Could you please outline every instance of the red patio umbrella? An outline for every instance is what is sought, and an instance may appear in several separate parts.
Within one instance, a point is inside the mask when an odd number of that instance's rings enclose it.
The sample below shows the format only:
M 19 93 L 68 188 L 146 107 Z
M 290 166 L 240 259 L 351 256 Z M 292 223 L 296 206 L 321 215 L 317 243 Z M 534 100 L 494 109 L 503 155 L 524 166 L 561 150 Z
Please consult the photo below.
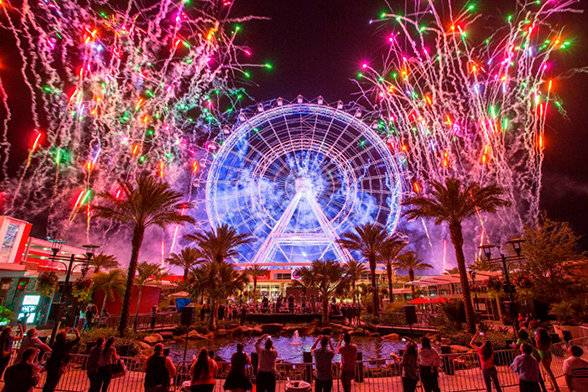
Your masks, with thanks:
M 438 297 L 430 301 L 430 303 L 443 303 L 452 302 L 448 299 L 443 297 Z
M 410 304 L 426 304 L 431 303 L 431 301 L 425 298 L 420 297 L 407 302 Z

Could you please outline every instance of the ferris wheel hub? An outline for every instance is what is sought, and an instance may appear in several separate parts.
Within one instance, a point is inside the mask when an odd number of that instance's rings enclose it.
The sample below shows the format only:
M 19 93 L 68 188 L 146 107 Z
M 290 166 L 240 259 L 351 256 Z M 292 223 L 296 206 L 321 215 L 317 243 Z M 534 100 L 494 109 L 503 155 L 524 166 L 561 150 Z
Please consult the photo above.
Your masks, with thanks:
M 296 179 L 295 186 L 296 192 L 301 193 L 307 193 L 307 194 L 311 193 L 314 187 L 313 188 L 313 183 L 311 179 L 306 177 L 300 177 Z

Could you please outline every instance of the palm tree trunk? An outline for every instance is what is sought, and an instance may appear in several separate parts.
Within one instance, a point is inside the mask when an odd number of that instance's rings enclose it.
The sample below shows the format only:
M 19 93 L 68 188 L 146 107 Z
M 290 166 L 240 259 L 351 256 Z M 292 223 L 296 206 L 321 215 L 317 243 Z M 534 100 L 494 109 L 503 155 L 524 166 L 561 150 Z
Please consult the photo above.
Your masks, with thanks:
M 376 261 L 375 256 L 371 256 L 369 262 L 370 269 L 371 275 L 371 282 L 373 290 L 373 314 L 377 319 L 379 312 L 379 304 L 378 291 L 376 279 Z
M 409 276 L 410 282 L 414 282 L 415 278 L 414 270 L 411 267 L 408 272 L 409 272 Z M 414 283 L 413 285 L 411 285 L 412 297 L 413 301 L 415 298 L 415 288 Z
M 143 286 L 141 285 L 139 289 L 136 307 L 136 311 L 134 323 L 134 331 L 137 331 L 138 321 L 139 309 Z
M 189 267 L 186 267 L 184 270 L 183 283 L 186 284 L 188 280 L 189 272 Z
M 209 330 L 212 331 L 216 331 L 217 327 L 217 314 L 218 312 L 217 305 L 216 301 L 212 301 L 211 308 L 211 312 L 209 320 Z
M 466 321 L 468 332 L 473 333 L 476 331 L 474 310 L 471 299 L 470 287 L 465 263 L 465 257 L 463 251 L 463 241 L 462 228 L 460 223 L 453 224 L 450 224 L 450 233 L 452 242 L 454 246 L 458 270 L 459 272 L 465 311 L 466 315 Z
M 387 275 L 389 287 L 389 296 L 390 300 L 389 303 L 392 304 L 394 300 L 393 297 L 393 291 L 392 272 L 392 267 L 391 263 L 388 263 L 387 266 Z
M 329 300 L 327 293 L 322 294 L 322 306 L 323 310 L 322 319 L 322 326 L 328 326 L 329 324 L 329 311 L 328 306 L 329 308 L 328 302 L 328 298 Z
M 256 303 L 257 301 L 257 275 L 254 274 L 253 277 L 253 302 Z
M 352 281 L 352 292 L 354 306 L 357 302 L 356 283 L 355 279 L 354 278 Z
M 132 251 L 127 274 L 127 279 L 121 312 L 121 316 L 118 331 L 120 337 L 124 337 L 129 323 L 130 303 L 138 261 L 139 253 L 144 237 L 144 227 L 135 226 L 132 238 Z
M 103 314 L 105 307 L 107 298 L 106 289 L 105 287 L 104 291 L 104 295 L 102 304 L 101 309 L 99 316 Z

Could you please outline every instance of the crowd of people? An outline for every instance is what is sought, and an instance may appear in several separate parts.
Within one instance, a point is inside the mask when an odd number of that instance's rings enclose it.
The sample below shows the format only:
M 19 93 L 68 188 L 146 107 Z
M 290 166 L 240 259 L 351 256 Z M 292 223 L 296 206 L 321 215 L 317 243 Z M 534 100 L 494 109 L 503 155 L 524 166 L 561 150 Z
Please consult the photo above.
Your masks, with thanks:
M 305 313 L 322 313 L 320 298 L 316 299 L 313 295 L 307 302 L 306 297 L 302 296 L 300 302 L 295 301 L 295 297 L 291 295 L 286 298 L 279 296 L 275 301 L 271 301 L 265 296 L 260 302 L 244 304 L 220 304 L 217 308 L 217 320 L 226 320 L 239 322 L 244 325 L 249 314 L 288 313 L 298 314 Z M 361 314 L 361 306 L 358 304 L 337 302 L 333 300 L 329 305 L 329 314 L 337 316 L 342 316 L 344 323 L 350 325 L 359 325 Z M 203 321 L 209 316 L 211 309 L 206 303 L 200 309 L 200 320 Z
M 63 374 L 67 372 L 71 350 L 80 340 L 80 334 L 75 327 L 60 332 L 56 335 L 54 344 L 50 347 L 41 340 L 36 329 L 29 329 L 23 337 L 14 336 L 11 327 L 6 327 L 0 334 L 0 379 L 4 373 L 4 387 L 2 392 L 31 392 L 40 380 L 39 371 L 47 372 L 42 392 L 54 392 Z M 534 340 L 525 329 L 519 330 L 517 342 L 511 347 L 518 352 L 509 368 L 518 375 L 520 392 L 548 392 L 542 374 L 546 375 L 552 391 L 559 392 L 559 387 L 551 369 L 552 357 L 552 342 L 550 336 L 544 328 L 537 328 Z M 340 355 L 340 381 L 343 392 L 350 392 L 356 378 L 358 347 L 353 343 L 350 333 L 340 334 L 336 346 L 329 335 L 320 335 L 310 349 L 314 362 L 315 392 L 331 392 L 333 387 L 333 362 L 336 354 Z M 440 392 L 438 378 L 442 362 L 440 354 L 432 346 L 429 338 L 423 337 L 419 345 L 411 339 L 406 339 L 406 346 L 401 356 L 393 355 L 393 360 L 400 370 L 403 392 L 415 392 L 420 380 L 424 392 Z M 89 392 L 107 392 L 112 379 L 125 373 L 125 368 L 115 348 L 115 337 L 99 338 L 90 349 L 85 368 L 89 382 Z M 159 343 L 154 346 L 153 353 L 145 362 L 144 388 L 146 392 L 168 392 L 177 373 L 173 360 L 165 355 L 163 345 Z M 276 388 L 278 353 L 270 335 L 263 335 L 254 342 L 257 360 L 255 383 L 257 392 L 275 392 Z M 187 392 L 212 392 L 216 384 L 219 366 L 207 349 L 203 347 L 189 368 L 189 379 L 182 388 Z M 478 333 L 472 337 L 470 344 L 477 354 L 487 392 L 502 392 L 495 361 L 493 344 L 486 338 L 484 333 Z M 253 390 L 247 367 L 252 366 L 252 359 L 245 353 L 243 343 L 237 343 L 236 352 L 230 357 L 230 368 L 223 386 L 225 391 L 244 392 Z M 583 351 L 581 347 L 573 345 L 569 349 L 570 357 L 564 361 L 563 367 L 566 383 L 570 392 L 588 392 L 588 362 L 582 359 Z M 12 354 L 14 341 L 22 340 L 13 365 L 7 367 Z M 38 359 L 47 358 L 44 362 Z

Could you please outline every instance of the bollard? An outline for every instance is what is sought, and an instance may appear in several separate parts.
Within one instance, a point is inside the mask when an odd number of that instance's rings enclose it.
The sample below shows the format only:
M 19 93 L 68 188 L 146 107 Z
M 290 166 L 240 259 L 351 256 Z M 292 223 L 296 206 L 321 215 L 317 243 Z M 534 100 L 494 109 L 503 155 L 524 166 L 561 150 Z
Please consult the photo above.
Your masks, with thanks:
M 304 380 L 307 382 L 312 384 L 313 376 L 313 367 L 312 362 L 313 364 L 313 358 L 311 352 L 303 352 L 303 363 L 308 364 L 305 367 Z
M 442 357 L 444 370 L 447 375 L 454 375 L 454 371 L 453 362 L 451 358 L 447 355 L 446 355 Z M 451 347 L 448 345 L 442 345 L 441 348 L 441 354 L 451 354 Z
M 258 364 L 259 358 L 257 352 L 252 352 L 250 356 L 251 362 L 252 372 L 255 377 L 257 374 Z
M 361 362 L 363 358 L 362 352 L 358 352 L 357 355 L 357 362 L 358 360 L 357 367 L 357 373 L 355 379 L 356 382 L 363 382 L 364 380 L 364 371 L 363 373 L 364 367 L 363 362 Z

